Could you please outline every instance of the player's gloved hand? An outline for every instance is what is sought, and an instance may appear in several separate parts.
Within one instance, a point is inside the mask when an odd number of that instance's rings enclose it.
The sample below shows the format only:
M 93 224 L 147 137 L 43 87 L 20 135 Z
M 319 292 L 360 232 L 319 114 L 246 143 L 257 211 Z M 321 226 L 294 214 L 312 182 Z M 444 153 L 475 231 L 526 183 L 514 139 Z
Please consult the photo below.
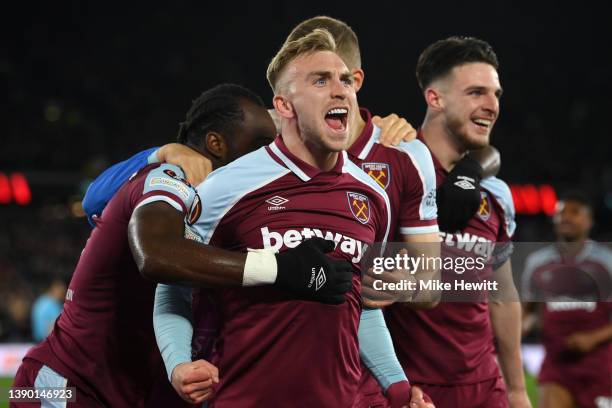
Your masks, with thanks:
M 212 396 L 214 385 L 219 382 L 219 375 L 217 367 L 204 360 L 199 360 L 188 363 L 183 363 L 176 366 L 172 371 L 171 380 L 172 385 L 181 398 L 187 402 L 193 404 L 200 404 Z
M 330 304 L 342 304 L 345 300 L 345 294 L 352 286 L 353 267 L 349 262 L 336 260 L 326 255 L 326 253 L 334 250 L 335 242 L 316 237 L 304 241 L 295 248 L 289 249 L 276 255 L 278 268 L 275 286 L 296 294 L 302 297 Z
M 482 178 L 483 170 L 479 163 L 467 156 L 458 162 L 445 179 L 437 191 L 438 224 L 441 231 L 453 233 L 464 229 L 477 211 L 481 201 L 480 190 L 480 182 Z
M 473 150 L 468 153 L 468 155 L 479 163 L 483 169 L 483 178 L 491 177 L 497 175 L 500 169 L 501 165 L 501 156 L 499 152 L 493 145 L 489 145 L 477 150 Z

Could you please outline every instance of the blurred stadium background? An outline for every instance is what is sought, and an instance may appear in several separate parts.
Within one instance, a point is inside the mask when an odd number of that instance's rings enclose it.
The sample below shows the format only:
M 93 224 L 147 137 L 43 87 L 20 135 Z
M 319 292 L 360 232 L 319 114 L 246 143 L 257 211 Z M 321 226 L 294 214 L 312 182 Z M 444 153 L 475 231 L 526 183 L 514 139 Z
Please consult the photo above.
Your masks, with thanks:
M 593 199 L 597 220 L 593 238 L 612 242 L 612 167 L 608 120 L 612 64 L 609 58 L 610 30 L 606 13 L 587 3 L 567 5 L 560 2 L 532 2 L 523 7 L 508 2 L 405 4 L 400 6 L 377 1 L 374 5 L 274 2 L 240 5 L 230 2 L 183 4 L 120 10 L 101 3 L 64 2 L 33 5 L 3 15 L 3 45 L 0 57 L 2 120 L 0 159 L 0 373 L 0 387 L 7 386 L 26 344 L 33 342 L 30 320 L 31 305 L 55 277 L 68 280 L 89 232 L 80 203 L 89 182 L 106 167 L 142 149 L 174 140 L 178 123 L 198 93 L 220 82 L 240 82 L 269 100 L 272 96 L 265 79 L 266 64 L 292 27 L 302 19 L 323 13 L 346 21 L 359 34 L 367 82 L 359 94 L 360 104 L 379 114 L 398 113 L 418 127 L 425 109 L 413 72 L 419 52 L 431 42 L 452 35 L 474 35 L 492 43 L 501 61 L 500 75 L 504 91 L 502 113 L 493 134 L 493 143 L 502 153 L 501 177 L 511 184 L 518 212 L 516 241 L 552 241 L 549 217 L 559 192 L 578 186 Z M 527 347 L 526 361 L 537 369 L 537 335 Z

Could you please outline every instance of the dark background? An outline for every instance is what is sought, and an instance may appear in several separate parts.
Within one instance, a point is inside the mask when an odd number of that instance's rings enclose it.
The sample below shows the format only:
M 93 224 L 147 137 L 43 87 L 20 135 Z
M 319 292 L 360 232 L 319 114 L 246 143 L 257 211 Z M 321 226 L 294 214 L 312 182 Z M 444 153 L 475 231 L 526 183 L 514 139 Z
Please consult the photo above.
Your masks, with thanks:
M 190 103 L 202 91 L 221 82 L 236 82 L 251 88 L 269 102 L 272 95 L 264 76 L 267 64 L 293 26 L 304 19 L 323 13 L 346 21 L 359 35 L 366 81 L 359 95 L 360 104 L 379 114 L 398 113 L 418 128 L 426 109 L 413 72 L 418 55 L 431 42 L 452 35 L 473 35 L 491 42 L 499 55 L 502 87 L 501 116 L 494 130 L 492 142 L 502 153 L 501 177 L 512 184 L 551 184 L 557 192 L 579 187 L 592 197 L 598 222 L 592 235 L 605 241 L 612 237 L 612 165 L 609 148 L 610 42 L 609 14 L 600 6 L 586 2 L 477 3 L 473 2 L 379 3 L 330 3 L 252 2 L 182 3 L 163 7 L 145 3 L 136 8 L 102 3 L 68 2 L 28 3 L 2 12 L 2 47 L 0 55 L 1 124 L 0 172 L 24 171 L 32 191 L 32 201 L 28 206 L 0 205 L 0 295 L 19 293 L 31 300 L 51 276 L 69 277 L 89 231 L 78 207 L 87 182 L 107 166 L 144 148 L 172 141 Z M 548 217 L 540 215 L 518 217 L 517 241 L 539 241 L 552 239 Z

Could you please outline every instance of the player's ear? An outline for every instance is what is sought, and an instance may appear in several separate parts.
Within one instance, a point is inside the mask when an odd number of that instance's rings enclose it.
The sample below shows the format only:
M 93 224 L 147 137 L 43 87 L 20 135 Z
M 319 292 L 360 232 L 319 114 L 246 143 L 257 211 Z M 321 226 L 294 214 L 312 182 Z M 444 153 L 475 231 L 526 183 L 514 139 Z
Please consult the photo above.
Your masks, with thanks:
M 206 134 L 205 139 L 205 145 L 206 149 L 211 155 L 217 159 L 223 159 L 227 154 L 228 149 L 227 144 L 224 137 L 217 132 L 211 131 Z
M 289 119 L 294 117 L 295 115 L 292 103 L 283 95 L 275 95 L 273 98 L 273 105 L 276 111 L 281 118 L 285 118 Z
M 432 87 L 428 87 L 424 92 L 424 96 L 428 107 L 434 110 L 439 111 L 444 109 L 444 103 L 442 95 L 439 89 Z
M 353 80 L 353 86 L 355 90 L 355 92 L 359 92 L 363 84 L 365 74 L 363 70 L 359 68 L 355 68 L 352 70 Z

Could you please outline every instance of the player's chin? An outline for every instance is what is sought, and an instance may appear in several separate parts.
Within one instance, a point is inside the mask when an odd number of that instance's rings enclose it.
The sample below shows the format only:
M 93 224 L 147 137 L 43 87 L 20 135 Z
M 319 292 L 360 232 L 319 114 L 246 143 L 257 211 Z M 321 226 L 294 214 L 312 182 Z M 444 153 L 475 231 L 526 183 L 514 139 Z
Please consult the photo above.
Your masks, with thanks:
M 467 134 L 464 141 L 466 146 L 468 150 L 475 150 L 483 148 L 490 144 L 490 131 L 485 132 L 467 132 Z
M 349 137 L 348 130 L 342 132 L 331 129 L 327 132 L 327 136 L 325 141 L 325 145 L 327 149 L 334 152 L 338 152 L 344 150 L 348 148 Z

